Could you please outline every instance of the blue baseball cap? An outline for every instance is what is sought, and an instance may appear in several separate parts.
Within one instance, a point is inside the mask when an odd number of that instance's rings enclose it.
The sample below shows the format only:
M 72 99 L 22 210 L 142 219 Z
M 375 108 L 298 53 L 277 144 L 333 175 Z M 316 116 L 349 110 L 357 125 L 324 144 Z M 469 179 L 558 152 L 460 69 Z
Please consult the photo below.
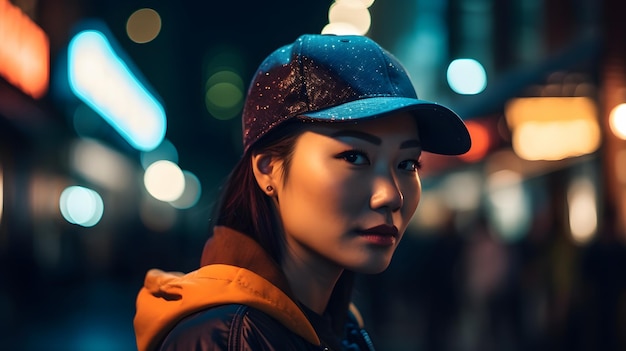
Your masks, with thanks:
M 368 37 L 355 35 L 306 34 L 301 36 L 294 42 L 278 49 L 270 54 L 257 69 L 249 88 L 242 115 L 244 152 L 269 132 L 286 121 L 295 118 L 307 120 L 335 122 L 380 118 L 392 113 L 403 111 L 410 111 L 416 118 L 422 149 L 432 153 L 448 155 L 458 155 L 467 152 L 471 145 L 470 135 L 462 119 L 449 108 L 436 103 L 419 99 L 405 69 L 395 57 Z

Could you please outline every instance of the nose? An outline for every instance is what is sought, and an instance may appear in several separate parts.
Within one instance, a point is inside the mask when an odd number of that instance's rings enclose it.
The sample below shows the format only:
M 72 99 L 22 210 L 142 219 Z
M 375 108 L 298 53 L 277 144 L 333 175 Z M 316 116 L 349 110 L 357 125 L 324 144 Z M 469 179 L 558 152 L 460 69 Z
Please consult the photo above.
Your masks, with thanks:
M 396 179 L 392 173 L 387 175 L 377 177 L 374 181 L 372 195 L 370 201 L 370 207 L 375 210 L 380 209 L 387 209 L 393 212 L 400 210 L 403 205 L 404 197 Z

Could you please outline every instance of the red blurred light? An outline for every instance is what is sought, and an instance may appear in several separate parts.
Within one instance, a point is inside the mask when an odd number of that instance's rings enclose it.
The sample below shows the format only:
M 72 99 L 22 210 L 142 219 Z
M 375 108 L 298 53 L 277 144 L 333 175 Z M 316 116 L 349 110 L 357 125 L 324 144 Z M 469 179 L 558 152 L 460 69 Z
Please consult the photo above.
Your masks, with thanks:
M 6 80 L 34 98 L 41 98 L 47 90 L 49 79 L 49 40 L 45 32 L 17 7 L 13 5 L 7 0 L 0 0 L 0 63 L 0 73 Z
M 489 148 L 491 144 L 490 139 L 490 134 L 486 127 L 479 122 L 471 121 L 466 121 L 466 125 L 469 132 L 472 141 L 472 145 L 469 151 L 465 154 L 459 156 L 460 159 L 466 162 L 474 162 L 478 161 L 482 159 L 488 154 Z

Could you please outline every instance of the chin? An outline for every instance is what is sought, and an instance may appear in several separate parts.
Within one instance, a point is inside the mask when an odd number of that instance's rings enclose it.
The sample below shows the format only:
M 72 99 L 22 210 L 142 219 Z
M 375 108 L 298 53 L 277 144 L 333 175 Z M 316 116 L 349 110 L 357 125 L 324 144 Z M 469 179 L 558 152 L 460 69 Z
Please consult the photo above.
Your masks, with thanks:
M 376 262 L 368 262 L 357 266 L 352 268 L 351 270 L 357 273 L 362 274 L 377 274 L 381 273 L 387 269 L 390 263 L 389 259 L 384 261 Z

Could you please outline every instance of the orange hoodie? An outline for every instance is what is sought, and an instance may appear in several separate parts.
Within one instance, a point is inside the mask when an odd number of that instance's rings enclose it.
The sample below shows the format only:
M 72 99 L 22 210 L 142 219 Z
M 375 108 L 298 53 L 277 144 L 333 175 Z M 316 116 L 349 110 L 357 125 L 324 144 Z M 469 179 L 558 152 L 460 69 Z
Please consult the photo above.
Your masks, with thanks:
M 281 279 L 280 270 L 254 240 L 243 234 L 226 227 L 216 227 L 212 238 L 209 243 L 215 250 L 210 264 L 187 274 L 176 272 L 166 272 L 156 269 L 148 270 L 144 283 L 137 297 L 134 324 L 138 351 L 154 350 L 176 323 L 186 316 L 203 309 L 224 304 L 243 304 L 260 310 L 276 319 L 292 331 L 315 345 L 320 345 L 320 340 L 311 324 L 303 312 L 288 294 L 288 288 Z M 233 250 L 241 254 L 231 258 Z

